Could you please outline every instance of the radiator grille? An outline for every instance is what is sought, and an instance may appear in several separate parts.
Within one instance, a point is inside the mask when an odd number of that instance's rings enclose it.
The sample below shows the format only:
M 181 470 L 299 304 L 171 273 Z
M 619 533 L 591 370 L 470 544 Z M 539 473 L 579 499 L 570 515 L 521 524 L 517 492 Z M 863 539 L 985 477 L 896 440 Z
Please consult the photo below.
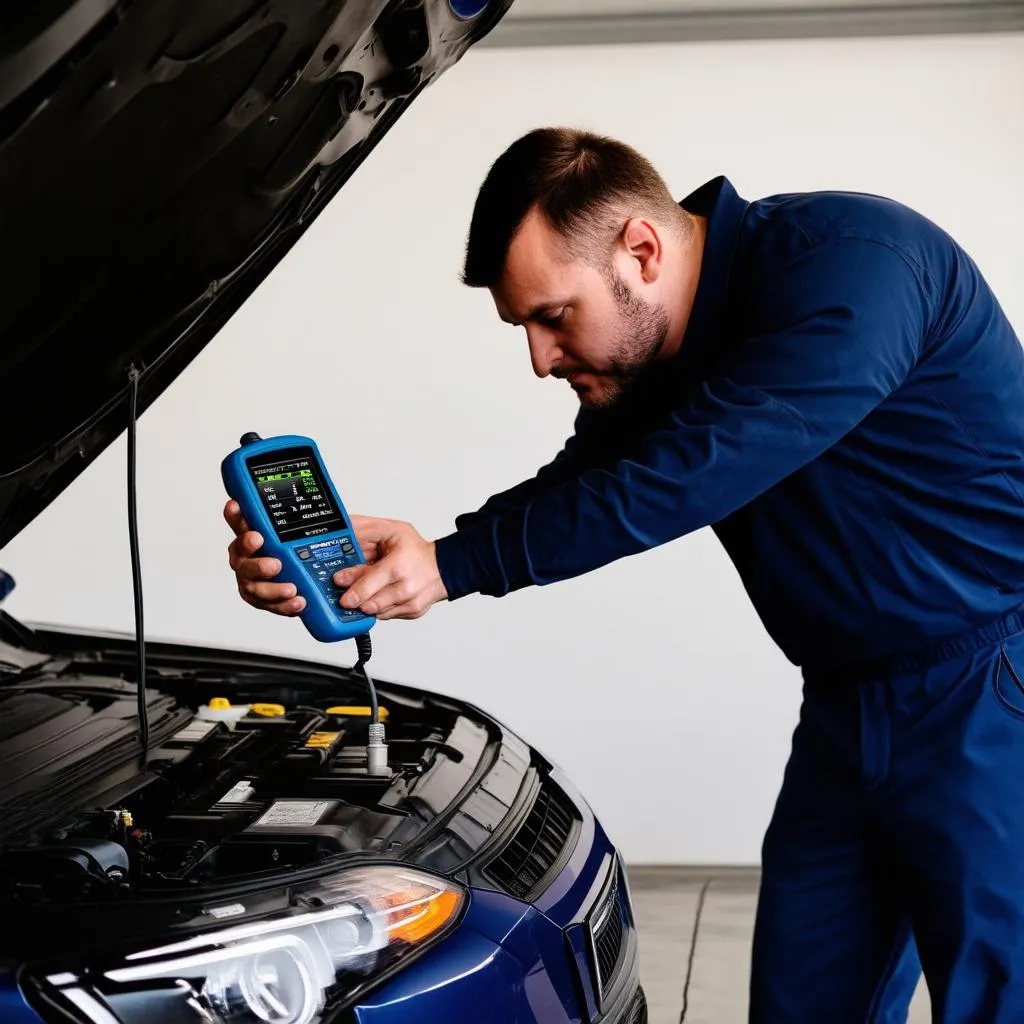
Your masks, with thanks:
M 543 784 L 527 818 L 500 854 L 487 864 L 486 871 L 490 878 L 509 893 L 519 898 L 526 898 L 545 878 L 559 860 L 573 831 L 574 815 L 566 796 L 547 779 Z
M 606 991 L 614 980 L 623 948 L 624 928 L 619 892 L 619 878 L 617 872 L 607 896 L 595 915 L 593 929 L 593 940 L 599 984 L 602 991 Z

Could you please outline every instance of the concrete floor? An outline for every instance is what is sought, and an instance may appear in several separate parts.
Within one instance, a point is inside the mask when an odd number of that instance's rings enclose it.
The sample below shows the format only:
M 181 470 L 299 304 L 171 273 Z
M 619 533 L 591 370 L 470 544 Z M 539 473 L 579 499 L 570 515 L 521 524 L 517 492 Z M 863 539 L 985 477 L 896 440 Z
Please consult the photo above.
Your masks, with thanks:
M 746 1024 L 750 948 L 757 893 L 757 875 L 753 872 L 735 871 L 707 874 L 688 869 L 633 868 L 628 873 L 640 935 L 641 978 L 649 1002 L 649 1024 Z M 910 1010 L 909 1024 L 929 1024 L 931 1018 L 926 989 L 922 984 Z M 684 991 L 692 952 L 686 1014 L 683 1010 Z

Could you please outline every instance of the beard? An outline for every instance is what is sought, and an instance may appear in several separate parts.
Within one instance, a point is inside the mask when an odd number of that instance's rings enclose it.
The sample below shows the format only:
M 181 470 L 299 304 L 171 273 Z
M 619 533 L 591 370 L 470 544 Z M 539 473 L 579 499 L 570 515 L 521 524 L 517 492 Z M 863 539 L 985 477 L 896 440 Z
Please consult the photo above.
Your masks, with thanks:
M 663 307 L 648 302 L 633 294 L 618 275 L 610 275 L 610 284 L 617 312 L 616 336 L 609 361 L 610 369 L 597 376 L 601 387 L 579 394 L 580 403 L 590 408 L 608 408 L 621 400 L 632 386 L 654 362 L 664 346 L 669 332 L 669 316 Z

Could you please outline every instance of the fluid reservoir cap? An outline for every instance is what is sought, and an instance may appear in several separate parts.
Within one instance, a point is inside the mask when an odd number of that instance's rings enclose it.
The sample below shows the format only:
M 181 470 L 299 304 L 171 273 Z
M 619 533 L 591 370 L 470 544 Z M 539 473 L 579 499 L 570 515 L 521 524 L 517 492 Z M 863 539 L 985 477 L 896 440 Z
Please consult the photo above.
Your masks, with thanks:
M 327 709 L 326 713 L 329 715 L 343 717 L 359 717 L 370 718 L 372 709 L 368 706 L 335 706 Z M 388 708 L 381 706 L 378 707 L 379 719 L 382 722 L 386 722 L 389 716 Z
M 212 698 L 208 705 L 200 706 L 197 712 L 197 719 L 208 721 L 220 721 L 225 723 L 229 729 L 233 729 L 238 721 L 249 713 L 249 704 L 233 705 L 225 698 Z
M 286 711 L 285 707 L 279 704 L 265 703 L 256 703 L 249 706 L 250 713 L 256 715 L 264 717 L 281 717 L 285 715 Z

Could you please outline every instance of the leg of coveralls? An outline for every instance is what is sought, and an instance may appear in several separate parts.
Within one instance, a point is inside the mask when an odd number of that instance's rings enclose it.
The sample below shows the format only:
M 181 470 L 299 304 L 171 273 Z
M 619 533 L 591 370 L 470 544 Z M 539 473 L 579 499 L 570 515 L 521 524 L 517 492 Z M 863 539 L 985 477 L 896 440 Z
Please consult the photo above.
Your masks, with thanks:
M 890 832 L 910 870 L 909 899 L 918 946 L 937 1024 L 1020 1024 L 1024 1019 L 1024 632 L 893 681 L 893 800 L 887 808 Z
M 750 1024 L 904 1024 L 921 971 L 897 882 L 874 838 L 873 807 L 862 773 L 860 694 L 857 687 L 848 683 L 832 692 L 805 687 L 804 701 L 785 778 L 763 848 L 761 889 L 756 917 L 750 995 Z

